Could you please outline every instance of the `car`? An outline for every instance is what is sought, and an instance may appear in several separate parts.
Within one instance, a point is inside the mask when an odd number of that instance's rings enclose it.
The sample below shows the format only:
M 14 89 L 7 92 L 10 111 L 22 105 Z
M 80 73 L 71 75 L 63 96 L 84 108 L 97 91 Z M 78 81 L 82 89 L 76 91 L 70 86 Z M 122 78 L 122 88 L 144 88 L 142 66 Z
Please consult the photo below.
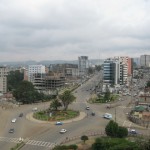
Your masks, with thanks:
M 55 123 L 55 125 L 62 125 L 63 123 L 58 121 L 58 122 Z
M 23 117 L 23 113 L 21 113 L 20 112 L 19 117 Z
M 15 123 L 17 119 L 15 118 L 10 121 L 13 123 Z
M 102 116 L 107 119 L 112 119 L 112 114 L 106 113 Z
M 87 105 L 86 110 L 89 110 L 91 108 L 88 106 Z
M 134 129 L 130 129 L 132 130 L 129 130 L 129 134 L 131 134 L 136 135 L 137 133 L 138 132 Z
M 9 131 L 9 133 L 14 133 L 14 128 L 11 128 Z
M 36 106 L 35 108 L 31 109 L 34 111 L 37 111 L 38 110 Z
M 60 132 L 62 134 L 67 132 L 67 130 L 65 129 L 61 129 Z
M 92 112 L 91 115 L 94 116 L 95 116 L 95 112 Z

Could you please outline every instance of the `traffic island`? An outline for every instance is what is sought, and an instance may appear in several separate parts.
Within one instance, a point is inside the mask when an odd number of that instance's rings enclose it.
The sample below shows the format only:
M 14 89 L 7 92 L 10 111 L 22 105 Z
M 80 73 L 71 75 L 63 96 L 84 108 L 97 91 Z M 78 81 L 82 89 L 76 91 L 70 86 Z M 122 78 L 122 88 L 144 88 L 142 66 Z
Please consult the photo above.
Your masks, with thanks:
M 57 122 L 55 121 L 61 121 L 59 120 L 44 120 L 46 121 L 42 120 L 39 120 L 33 117 L 34 115 L 32 111 L 31 113 L 27 114 L 26 117 L 28 120 L 38 123 L 42 123 L 51 124 L 49 123 L 54 124 Z M 76 117 L 64 120 L 60 120 L 64 123 L 70 123 L 75 121 L 79 121 L 85 118 L 87 115 L 85 112 L 79 112 L 78 116 L 76 116 Z

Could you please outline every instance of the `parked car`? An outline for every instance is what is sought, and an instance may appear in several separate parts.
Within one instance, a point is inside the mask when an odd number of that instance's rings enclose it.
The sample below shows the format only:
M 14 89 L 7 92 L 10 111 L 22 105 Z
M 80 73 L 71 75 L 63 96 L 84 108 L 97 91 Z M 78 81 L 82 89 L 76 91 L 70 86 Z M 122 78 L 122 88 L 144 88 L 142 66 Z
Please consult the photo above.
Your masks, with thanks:
M 20 112 L 19 117 L 23 117 L 23 113 L 21 113 Z
M 17 119 L 15 118 L 10 121 L 13 123 L 15 123 Z
M 65 129 L 61 129 L 60 132 L 62 134 L 67 132 L 67 130 Z
M 9 133 L 14 133 L 14 128 L 11 128 L 9 131 Z
M 60 122 L 56 122 L 55 126 L 56 125 L 62 125 L 64 123 Z

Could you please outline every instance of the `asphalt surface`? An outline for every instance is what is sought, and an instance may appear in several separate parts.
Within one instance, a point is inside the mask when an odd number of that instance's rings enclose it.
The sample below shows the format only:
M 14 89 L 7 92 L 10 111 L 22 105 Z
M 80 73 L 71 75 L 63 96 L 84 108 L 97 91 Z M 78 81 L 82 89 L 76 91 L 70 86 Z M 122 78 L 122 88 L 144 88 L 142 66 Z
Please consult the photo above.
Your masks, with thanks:
M 3 130 L 0 130 L 0 150 L 7 150 L 16 145 L 20 136 L 21 137 L 28 142 L 21 150 L 47 150 L 51 148 L 56 144 L 60 143 L 67 138 L 75 136 L 81 136 L 89 132 L 100 131 L 104 132 L 104 129 L 109 120 L 102 118 L 103 114 L 107 112 L 112 114 L 114 119 L 121 125 L 126 126 L 131 128 L 135 128 L 136 126 L 127 120 L 126 112 L 127 114 L 135 104 L 128 106 L 128 105 L 133 99 L 133 94 L 137 91 L 132 91 L 132 96 L 123 96 L 121 101 L 118 101 L 112 104 L 92 104 L 87 103 L 87 100 L 90 98 L 92 89 L 101 78 L 99 75 L 95 75 L 94 77 L 79 87 L 74 94 L 77 97 L 76 102 L 69 106 L 69 108 L 81 111 L 86 113 L 88 115 L 84 119 L 75 122 L 71 122 L 67 124 L 63 124 L 62 126 L 58 126 L 46 123 L 44 124 L 36 123 L 26 119 L 25 115 L 30 113 L 35 106 L 39 109 L 44 109 L 48 107 L 50 103 L 37 104 L 31 105 L 21 106 L 15 109 L 9 110 L 3 110 L 8 111 L 7 118 L 4 117 L 5 126 L 2 126 Z M 67 129 L 67 132 L 63 134 L 58 133 L 62 128 Z M 149 134 L 149 130 L 143 130 L 139 128 L 139 132 Z M 15 130 L 14 134 L 8 132 L 10 128 L 14 128 Z M 16 123 L 11 123 L 11 118 L 17 118 Z M 108 105 L 114 107 L 110 109 L 105 108 Z M 24 115 L 23 117 L 18 117 L 22 111 Z M 91 116 L 92 111 L 96 113 L 96 116 Z M 86 106 L 90 106 L 90 110 L 85 110 Z M 5 139 L 1 137 L 6 137 Z

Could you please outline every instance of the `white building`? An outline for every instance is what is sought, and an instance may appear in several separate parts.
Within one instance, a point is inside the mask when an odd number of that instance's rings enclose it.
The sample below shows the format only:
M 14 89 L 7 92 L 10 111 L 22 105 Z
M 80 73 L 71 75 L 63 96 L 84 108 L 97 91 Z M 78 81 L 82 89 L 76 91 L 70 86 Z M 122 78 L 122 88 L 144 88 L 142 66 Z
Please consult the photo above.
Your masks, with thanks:
M 87 70 L 89 67 L 89 65 L 88 56 L 81 56 L 79 57 L 78 58 L 78 66 L 79 72 L 79 76 L 83 76 L 87 74 Z
M 146 67 L 150 67 L 150 55 L 141 55 L 140 58 L 140 65 Z
M 8 72 L 8 68 L 4 67 L 0 67 L 0 93 L 5 94 L 3 93 L 7 93 L 7 78 Z
M 34 78 L 36 74 L 37 75 L 41 76 L 42 79 L 42 75 L 44 75 L 46 73 L 45 68 L 45 66 L 41 65 L 29 65 L 28 68 L 28 81 L 33 82 L 34 82 Z

